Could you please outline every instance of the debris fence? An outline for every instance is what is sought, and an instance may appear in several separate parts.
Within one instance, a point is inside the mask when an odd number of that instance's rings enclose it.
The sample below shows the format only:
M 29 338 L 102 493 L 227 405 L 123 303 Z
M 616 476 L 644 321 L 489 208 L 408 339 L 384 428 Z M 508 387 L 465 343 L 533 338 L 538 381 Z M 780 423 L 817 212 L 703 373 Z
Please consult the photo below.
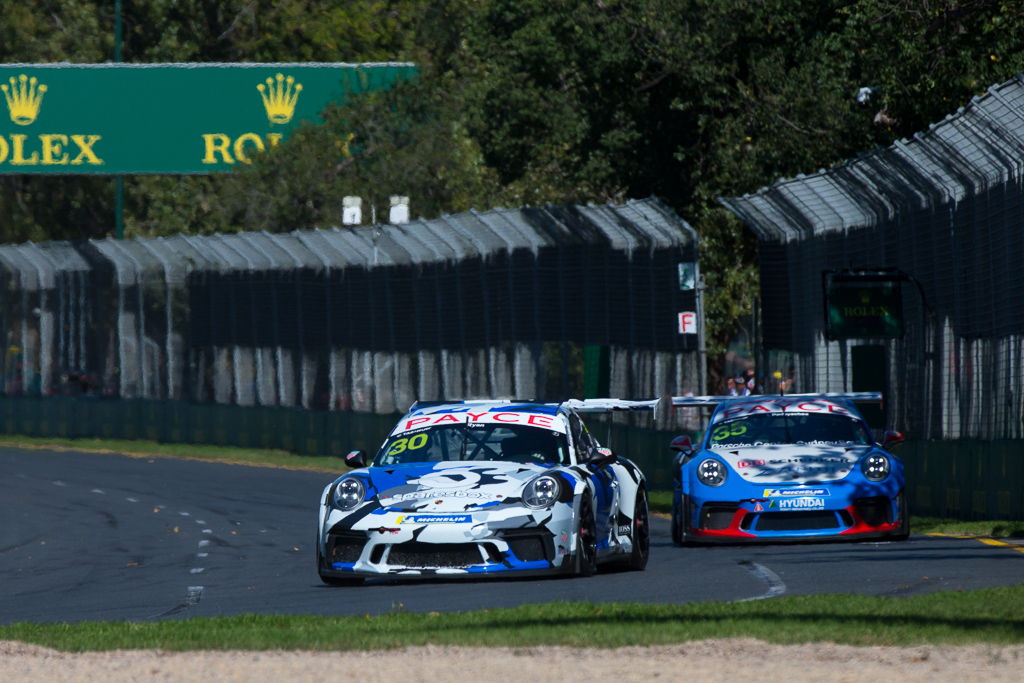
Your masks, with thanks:
M 7 396 L 87 396 L 390 414 L 404 411 L 415 400 L 503 397 L 555 400 L 597 393 L 642 398 L 699 390 L 701 373 L 696 335 L 679 333 L 679 312 L 696 311 L 696 290 L 681 284 L 680 273 L 697 263 L 697 242 L 694 230 L 656 198 L 619 204 L 474 211 L 396 225 L 349 226 L 278 234 L 263 233 L 0 245 L 0 331 L 7 343 L 0 367 L 0 391 Z
M 923 133 L 816 174 L 784 180 L 748 196 L 719 199 L 758 234 L 760 255 L 762 367 L 782 374 L 799 391 L 885 390 L 887 423 L 916 439 L 1022 439 L 1024 430 L 1024 272 L 1018 263 L 1024 251 L 1024 81 L 1019 77 L 997 86 Z M 843 270 L 889 272 L 900 280 L 903 336 L 830 339 L 826 331 L 823 273 Z

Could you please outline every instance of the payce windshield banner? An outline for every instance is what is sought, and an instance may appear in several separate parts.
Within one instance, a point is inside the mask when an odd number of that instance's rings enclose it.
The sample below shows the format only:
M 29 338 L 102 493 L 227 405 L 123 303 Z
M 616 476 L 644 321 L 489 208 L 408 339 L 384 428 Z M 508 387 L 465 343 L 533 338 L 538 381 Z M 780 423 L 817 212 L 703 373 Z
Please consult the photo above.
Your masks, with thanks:
M 85 174 L 191 173 L 221 172 L 251 161 L 253 155 L 282 141 L 301 121 L 319 121 L 319 114 L 328 103 L 342 103 L 357 93 L 388 88 L 398 80 L 413 77 L 416 68 L 410 63 L 357 64 L 325 63 L 247 64 L 0 64 L 0 173 Z

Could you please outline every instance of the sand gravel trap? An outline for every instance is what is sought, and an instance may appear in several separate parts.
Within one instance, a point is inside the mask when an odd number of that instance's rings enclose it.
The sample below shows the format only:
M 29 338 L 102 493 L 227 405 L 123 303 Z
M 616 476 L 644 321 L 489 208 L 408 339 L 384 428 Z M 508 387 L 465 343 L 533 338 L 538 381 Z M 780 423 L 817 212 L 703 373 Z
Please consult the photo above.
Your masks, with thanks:
M 633 647 L 610 650 L 577 650 L 561 647 L 515 648 L 421 647 L 387 651 L 351 652 L 201 652 L 123 651 L 71 654 L 19 643 L 0 641 L 0 681 L 81 681 L 109 683 L 124 681 L 260 681 L 273 680 L 318 681 L 331 680 L 397 683 L 484 680 L 547 681 L 635 681 L 651 679 L 713 681 L 837 681 L 898 680 L 902 683 L 921 681 L 1021 681 L 1024 669 L 1024 646 L 915 647 L 909 648 L 870 647 L 859 648 L 829 644 L 778 646 L 751 639 L 704 640 L 675 646 Z

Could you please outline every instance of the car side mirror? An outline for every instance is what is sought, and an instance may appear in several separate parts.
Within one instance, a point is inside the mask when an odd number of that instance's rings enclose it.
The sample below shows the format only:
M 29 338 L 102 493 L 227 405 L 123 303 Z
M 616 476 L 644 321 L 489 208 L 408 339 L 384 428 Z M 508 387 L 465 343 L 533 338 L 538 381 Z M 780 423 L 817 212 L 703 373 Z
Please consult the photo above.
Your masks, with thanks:
M 361 450 L 353 450 L 346 454 L 344 458 L 346 465 L 352 468 L 361 468 L 366 466 L 366 461 L 367 455 L 365 451 Z
M 694 450 L 692 441 L 688 435 L 682 435 L 674 438 L 671 442 L 669 448 L 676 453 L 687 453 Z
M 883 437 L 882 447 L 888 450 L 904 442 L 904 436 L 901 432 L 895 431 L 885 431 Z
M 610 449 L 601 447 L 603 448 L 598 448 L 588 461 L 587 464 L 598 468 L 604 467 L 616 461 L 618 456 Z

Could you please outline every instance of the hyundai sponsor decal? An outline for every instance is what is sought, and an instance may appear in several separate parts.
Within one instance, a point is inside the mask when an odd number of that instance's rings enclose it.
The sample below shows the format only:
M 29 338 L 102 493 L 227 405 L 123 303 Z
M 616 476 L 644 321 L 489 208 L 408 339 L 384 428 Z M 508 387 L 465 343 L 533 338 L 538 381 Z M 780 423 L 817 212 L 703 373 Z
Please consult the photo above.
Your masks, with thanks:
M 786 498 L 770 501 L 769 507 L 773 509 L 784 510 L 825 510 L 825 499 L 818 497 L 803 497 L 801 498 Z

